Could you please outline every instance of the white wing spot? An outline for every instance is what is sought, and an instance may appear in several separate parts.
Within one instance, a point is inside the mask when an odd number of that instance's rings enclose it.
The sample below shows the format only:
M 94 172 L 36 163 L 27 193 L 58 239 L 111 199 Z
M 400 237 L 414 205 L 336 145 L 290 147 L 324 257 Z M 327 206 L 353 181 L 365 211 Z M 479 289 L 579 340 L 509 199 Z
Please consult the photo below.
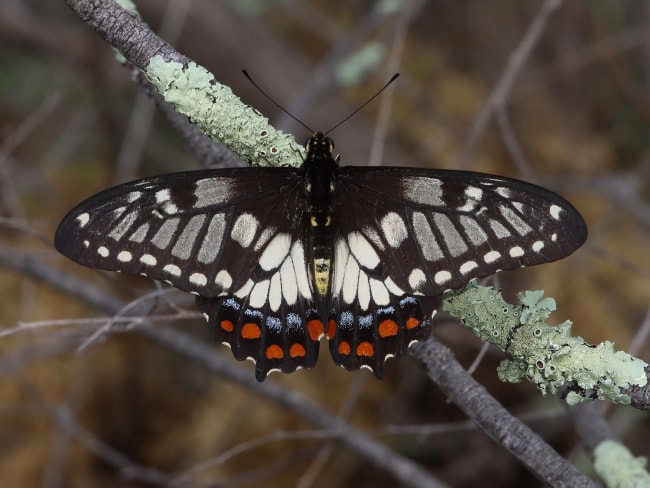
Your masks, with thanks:
M 162 203 L 170 200 L 171 196 L 169 190 L 167 189 L 162 189 L 164 190 L 160 190 L 155 193 L 156 202 L 158 203 Z
M 209 223 L 206 231 L 202 240 L 200 248 L 198 252 L 198 261 L 205 264 L 211 263 L 215 261 L 221 249 L 224 231 L 226 223 L 224 213 L 218 213 L 213 216 Z
M 174 214 L 179 213 L 179 208 L 171 201 L 167 201 L 169 202 L 164 203 L 162 207 L 162 208 L 166 214 L 170 215 Z
M 348 304 L 353 303 L 358 289 L 358 282 L 360 269 L 355 259 L 348 259 L 347 263 L 345 266 L 342 293 L 343 300 Z
M 556 242 L 557 240 L 557 233 L 553 233 L 551 236 L 551 240 L 552 242 Z
M 282 293 L 287 304 L 291 306 L 295 304 L 297 300 L 298 288 L 295 271 L 291 259 L 286 259 L 280 268 L 279 272 L 281 283 Z
M 537 241 L 533 243 L 532 248 L 535 252 L 540 252 L 544 247 L 544 243 L 541 241 Z
M 561 213 L 563 209 L 559 206 L 555 205 L 551 205 L 549 211 L 550 215 L 556 220 L 560 220 L 560 213 Z
M 369 279 L 366 273 L 360 270 L 359 277 L 358 288 L 357 295 L 361 309 L 364 311 L 368 310 L 369 305 L 371 297 Z
M 363 267 L 371 270 L 377 267 L 380 262 L 380 258 L 379 257 L 370 243 L 360 232 L 351 232 L 347 238 L 350 251 L 356 259 L 359 264 Z
M 270 280 L 265 280 L 254 285 L 250 294 L 249 299 L 249 304 L 252 308 L 256 308 L 258 309 L 263 307 L 267 300 L 270 284 Z
M 377 305 L 382 306 L 387 306 L 390 302 L 390 297 L 388 291 L 386 287 L 381 281 L 371 278 L 369 282 L 371 293 L 373 300 Z
M 90 242 L 88 240 L 84 240 L 83 243 L 84 247 L 88 248 L 90 246 Z
M 171 264 L 169 264 L 164 266 L 163 270 L 173 276 L 177 277 L 181 276 L 181 270 L 177 265 Z
M 121 220 L 111 231 L 108 235 L 113 239 L 117 241 L 121 239 L 125 235 L 136 220 L 138 215 L 136 211 L 132 211 L 124 216 Z
M 508 206 L 504 205 L 500 205 L 499 208 L 500 211 L 503 216 L 508 222 L 517 232 L 520 236 L 524 236 L 533 230 L 523 218 L 516 212 Z
M 510 256 L 514 258 L 523 256 L 524 254 L 524 250 L 519 246 L 515 246 L 511 248 L 509 252 Z
M 416 237 L 421 249 L 422 254 L 427 261 L 436 261 L 444 258 L 444 255 L 438 243 L 425 214 L 418 212 L 413 212 L 412 217 L 412 224 L 414 228 Z
M 267 242 L 278 230 L 274 227 L 266 227 L 260 234 L 256 240 L 254 247 L 254 251 L 259 251 Z
M 193 209 L 206 207 L 223 203 L 232 198 L 230 188 L 234 182 L 234 179 L 218 177 L 220 178 L 207 178 L 196 181 L 195 186 L 194 195 L 196 199 Z
M 145 239 L 151 225 L 147 222 L 145 222 L 129 236 L 128 240 L 135 242 L 142 243 Z
M 254 285 L 254 282 L 250 279 L 248 279 L 246 283 L 237 291 L 235 292 L 235 296 L 238 298 L 242 299 L 248 296 Z
M 240 244 L 243 248 L 249 247 L 252 242 L 259 227 L 259 222 L 251 213 L 244 213 L 239 215 L 232 228 L 231 234 L 231 238 Z
M 501 254 L 497 251 L 493 250 L 485 254 L 483 258 L 485 262 L 489 264 L 494 262 L 500 258 Z
M 343 284 L 344 272 L 346 265 L 349 258 L 349 250 L 346 241 L 340 238 L 336 243 L 335 247 L 334 264 L 335 262 L 334 277 L 332 291 L 339 294 Z
M 465 202 L 462 206 L 458 208 L 458 211 L 463 211 L 468 212 L 472 211 L 476 208 L 478 203 L 481 199 L 483 195 L 482 189 L 472 186 L 468 186 L 464 192 L 466 198 Z
M 465 275 L 470 272 L 474 269 L 478 267 L 478 265 L 475 261 L 471 260 L 464 263 L 460 266 L 459 270 L 461 274 Z
M 282 303 L 282 288 L 280 274 L 276 272 L 272 277 L 270 281 L 270 286 L 268 295 L 269 299 L 269 304 L 273 312 L 277 312 L 279 310 Z
M 132 191 L 134 192 L 130 192 L 127 196 L 127 200 L 130 204 L 131 203 L 140 198 L 142 194 L 140 191 Z
M 106 258 L 109 254 L 109 250 L 104 246 L 100 246 L 97 250 L 97 253 L 102 257 Z
M 132 256 L 131 252 L 127 251 L 122 251 L 118 253 L 117 258 L 119 261 L 124 262 L 129 262 L 131 261 L 133 256 Z
M 391 247 L 396 248 L 408 237 L 407 229 L 403 219 L 395 212 L 390 212 L 384 216 L 381 221 L 381 227 L 386 240 Z
M 436 178 L 422 177 L 405 178 L 400 182 L 405 197 L 416 203 L 432 206 L 442 206 L 446 205 L 443 199 L 442 181 Z
M 490 227 L 496 236 L 501 239 L 511 236 L 511 232 L 507 229 L 499 222 L 497 220 L 491 219 L 490 222 Z
M 447 282 L 452 279 L 451 278 L 452 276 L 450 272 L 442 270 L 444 271 L 442 271 L 437 272 L 434 276 L 434 281 L 439 285 L 440 285 Z
M 170 243 L 174 235 L 179 224 L 180 220 L 179 218 L 172 218 L 165 220 L 156 233 L 151 239 L 151 243 L 160 249 L 165 249 Z
M 483 194 L 483 190 L 478 187 L 473 186 L 469 186 L 464 192 L 467 197 L 471 199 L 478 200 L 482 199 Z
M 409 285 L 413 290 L 417 290 L 422 284 L 426 283 L 426 277 L 423 271 L 419 268 L 414 268 L 410 274 L 408 279 Z
M 404 290 L 403 290 L 397 286 L 393 280 L 389 277 L 388 277 L 384 280 L 384 284 L 389 291 L 393 294 L 397 296 L 400 296 L 405 294 Z
M 76 217 L 76 219 L 79 223 L 79 226 L 83 228 L 89 221 L 90 219 L 90 217 L 88 213 L 82 213 Z
M 198 273 L 193 273 L 189 278 L 189 282 L 195 285 L 203 287 L 207 284 L 207 278 L 204 274 L 200 273 L 196 272 Z
M 291 240 L 289 234 L 283 233 L 278 233 L 267 245 L 259 260 L 259 264 L 263 270 L 268 271 L 277 269 L 282 263 L 289 253 L 291 245 Z
M 310 299 L 312 298 L 310 283 L 307 273 L 305 256 L 303 247 L 299 241 L 296 241 L 291 248 L 291 257 L 293 264 L 298 290 L 303 298 Z
M 232 285 L 232 278 L 228 271 L 224 270 L 219 271 L 216 276 L 214 281 L 216 285 L 220 286 L 224 289 L 229 289 Z
M 375 244 L 380 250 L 384 250 L 385 247 L 379 235 L 373 227 L 367 225 L 362 228 L 363 234 Z
M 140 262 L 146 265 L 150 266 L 154 266 L 157 264 L 157 260 L 153 255 L 149 254 L 145 254 L 140 257 Z
M 204 222 L 206 218 L 204 214 L 197 214 L 192 217 L 183 228 L 174 245 L 171 251 L 172 254 L 178 258 L 186 260 L 190 258 L 196 240 L 203 227 Z

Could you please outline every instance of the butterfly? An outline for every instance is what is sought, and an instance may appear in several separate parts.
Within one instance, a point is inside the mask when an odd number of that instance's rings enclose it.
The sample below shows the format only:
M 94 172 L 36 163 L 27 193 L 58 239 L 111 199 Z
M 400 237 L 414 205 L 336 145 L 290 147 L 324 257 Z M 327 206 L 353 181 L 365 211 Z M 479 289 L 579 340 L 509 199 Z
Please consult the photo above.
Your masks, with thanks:
M 87 267 L 144 275 L 197 295 L 196 304 L 206 317 L 213 339 L 229 346 L 236 360 L 254 360 L 256 378 L 262 382 L 271 371 L 291 372 L 316 365 L 321 337 L 327 336 L 333 361 L 348 370 L 367 368 L 381 378 L 387 358 L 403 356 L 412 342 L 425 339 L 431 333 L 431 320 L 446 290 L 460 288 L 473 279 L 504 270 L 554 261 L 573 253 L 587 238 L 587 228 L 581 216 L 570 203 L 549 190 L 514 179 L 474 172 L 409 168 L 342 166 L 334 155 L 334 142 L 324 133 L 313 133 L 305 146 L 306 157 L 301 168 L 252 167 L 172 173 L 119 185 L 94 195 L 73 209 L 60 223 L 53 241 L 58 252 Z

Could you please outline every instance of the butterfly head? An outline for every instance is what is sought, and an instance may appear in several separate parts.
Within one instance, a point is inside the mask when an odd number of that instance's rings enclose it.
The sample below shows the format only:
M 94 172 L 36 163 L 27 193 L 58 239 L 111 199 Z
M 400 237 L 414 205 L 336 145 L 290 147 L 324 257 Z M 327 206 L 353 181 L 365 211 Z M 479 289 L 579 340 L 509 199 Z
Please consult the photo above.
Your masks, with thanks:
M 321 132 L 315 132 L 307 139 L 304 145 L 307 155 L 307 160 L 322 159 L 330 159 L 338 160 L 339 156 L 334 157 L 333 152 L 335 146 L 333 140 Z

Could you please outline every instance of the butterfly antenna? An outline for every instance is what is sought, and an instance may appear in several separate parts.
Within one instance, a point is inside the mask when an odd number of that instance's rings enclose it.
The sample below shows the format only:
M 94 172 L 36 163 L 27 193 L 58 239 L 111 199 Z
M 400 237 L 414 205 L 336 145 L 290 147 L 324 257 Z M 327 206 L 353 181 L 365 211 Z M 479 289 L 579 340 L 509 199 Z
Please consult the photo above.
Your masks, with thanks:
M 372 101 L 379 95 L 401 75 L 399 73 L 395 73 L 387 83 L 365 102 L 346 117 L 324 133 L 325 136 L 337 128 L 361 110 Z
M 299 119 L 283 107 L 277 102 L 269 95 L 255 82 L 247 71 L 243 68 L 242 72 L 244 75 L 260 92 L 263 95 L 274 105 L 310 132 L 310 133 L 315 134 L 315 132 Z

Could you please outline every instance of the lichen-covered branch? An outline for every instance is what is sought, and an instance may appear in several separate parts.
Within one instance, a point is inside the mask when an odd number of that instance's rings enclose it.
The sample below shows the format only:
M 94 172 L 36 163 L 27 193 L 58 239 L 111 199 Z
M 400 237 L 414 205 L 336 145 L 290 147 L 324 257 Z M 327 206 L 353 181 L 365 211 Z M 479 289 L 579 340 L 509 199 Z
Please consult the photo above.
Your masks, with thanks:
M 503 361 L 498 370 L 501 381 L 518 382 L 525 378 L 534 383 L 543 394 L 560 392 L 569 405 L 574 405 L 583 401 L 608 398 L 617 403 L 634 405 L 641 408 L 650 408 L 649 403 L 642 404 L 640 396 L 646 394 L 648 384 L 647 363 L 622 351 L 616 351 L 612 343 L 607 341 L 597 345 L 590 345 L 578 336 L 571 336 L 572 324 L 568 321 L 558 326 L 549 326 L 544 322 L 555 309 L 555 301 L 551 298 L 544 298 L 540 290 L 519 293 L 519 304 L 514 306 L 504 301 L 500 293 L 492 288 L 479 286 L 473 282 L 463 289 L 448 292 L 444 297 L 443 309 L 471 328 L 482 340 L 490 342 L 511 355 L 511 359 Z
M 647 460 L 642 457 L 634 457 L 626 447 L 619 443 L 611 441 L 604 441 L 597 446 L 593 451 L 594 459 L 594 468 L 598 474 L 605 482 L 608 487 L 642 488 L 650 486 L 650 475 L 647 470 Z
M 301 155 L 304 150 L 292 137 L 274 129 L 268 124 L 268 120 L 256 110 L 242 102 L 227 86 L 217 83 L 212 73 L 191 61 L 185 64 L 175 61 L 168 61 L 156 54 L 150 61 L 145 70 L 146 75 L 166 101 L 174 106 L 179 112 L 184 114 L 205 133 L 213 139 L 224 143 L 240 157 L 254 165 L 267 166 L 300 166 L 303 161 Z
M 178 112 L 186 116 L 213 140 L 224 143 L 240 157 L 254 165 L 271 166 L 300 166 L 304 149 L 292 137 L 273 128 L 260 113 L 237 98 L 228 87 L 218 83 L 213 74 L 176 51 L 171 46 L 149 29 L 136 13 L 132 4 L 128 11 L 113 1 L 99 0 L 66 0 L 67 4 L 91 27 L 122 55 L 126 61 L 138 68 L 150 79 L 167 102 L 173 105 Z

